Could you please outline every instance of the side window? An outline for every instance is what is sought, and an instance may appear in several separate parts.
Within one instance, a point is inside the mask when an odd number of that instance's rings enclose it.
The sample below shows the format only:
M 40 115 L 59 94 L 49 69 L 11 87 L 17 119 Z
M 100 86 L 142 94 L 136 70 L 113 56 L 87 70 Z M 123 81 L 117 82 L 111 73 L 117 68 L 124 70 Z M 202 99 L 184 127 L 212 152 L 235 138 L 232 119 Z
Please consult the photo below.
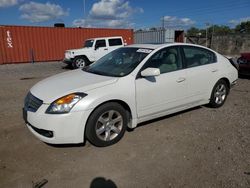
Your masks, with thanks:
M 143 68 L 144 69 L 151 67 L 152 68 L 159 68 L 161 74 L 164 73 L 175 71 L 183 68 L 181 59 L 179 47 L 167 47 L 169 48 L 165 48 L 155 53 L 145 64 Z
M 97 40 L 95 46 L 95 47 L 99 48 L 102 47 L 106 47 L 106 41 L 104 40 Z
M 183 48 L 185 57 L 185 61 L 186 61 L 187 68 L 203 65 L 214 63 L 216 62 L 216 55 L 212 52 L 208 50 L 197 47 L 184 46 Z
M 122 45 L 122 40 L 119 38 L 115 39 L 109 39 L 108 42 L 109 42 L 109 46 L 115 46 Z

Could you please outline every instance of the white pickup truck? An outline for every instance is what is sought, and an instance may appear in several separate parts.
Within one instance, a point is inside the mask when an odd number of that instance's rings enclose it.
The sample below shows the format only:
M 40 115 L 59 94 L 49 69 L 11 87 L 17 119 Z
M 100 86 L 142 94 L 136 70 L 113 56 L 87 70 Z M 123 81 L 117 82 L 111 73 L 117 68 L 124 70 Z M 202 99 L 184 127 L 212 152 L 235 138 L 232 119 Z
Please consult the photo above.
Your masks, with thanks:
M 65 57 L 63 61 L 65 63 L 69 64 L 73 66 L 73 68 L 82 68 L 96 61 L 108 53 L 114 50 L 123 46 L 124 46 L 123 38 L 119 36 L 115 37 L 107 37 L 97 38 L 87 39 L 84 44 L 84 47 L 79 49 L 75 49 L 67 50 L 65 52 Z

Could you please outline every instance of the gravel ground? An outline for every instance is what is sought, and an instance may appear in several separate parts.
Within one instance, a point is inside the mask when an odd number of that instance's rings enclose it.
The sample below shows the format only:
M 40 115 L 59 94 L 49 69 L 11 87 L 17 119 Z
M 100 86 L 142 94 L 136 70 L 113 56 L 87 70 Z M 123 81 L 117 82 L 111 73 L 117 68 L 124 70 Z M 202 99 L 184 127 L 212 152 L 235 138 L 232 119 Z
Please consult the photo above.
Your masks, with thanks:
M 11 65 L 0 65 L 0 141 L 0 187 L 35 187 L 43 181 L 48 181 L 43 187 L 98 187 L 101 183 L 101 187 L 164 187 L 250 187 L 250 78 L 238 79 L 238 83 L 232 90 L 224 106 L 218 109 L 212 109 L 203 106 L 152 121 L 142 124 L 132 132 L 127 132 L 122 140 L 115 145 L 104 148 L 98 148 L 87 143 L 83 146 L 75 145 L 54 146 L 48 145 L 35 138 L 28 130 L 23 122 L 21 110 L 23 105 L 23 100 L 30 87 L 40 80 L 51 75 L 68 70 L 62 68 L 63 64 L 59 62 L 46 63 Z

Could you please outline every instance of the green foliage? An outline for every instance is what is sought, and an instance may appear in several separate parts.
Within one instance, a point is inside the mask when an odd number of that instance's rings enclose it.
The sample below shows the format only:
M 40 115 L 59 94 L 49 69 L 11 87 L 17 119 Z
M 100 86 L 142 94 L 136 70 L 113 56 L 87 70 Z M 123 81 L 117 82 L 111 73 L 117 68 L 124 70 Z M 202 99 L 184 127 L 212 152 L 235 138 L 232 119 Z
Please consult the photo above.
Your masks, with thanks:
M 191 27 L 188 31 L 187 29 L 187 35 L 190 36 L 198 36 L 200 32 L 200 30 L 199 29 L 195 27 Z
M 241 22 L 240 24 L 236 25 L 235 30 L 236 33 L 250 33 L 250 21 L 245 21 L 247 22 Z
M 213 34 L 217 35 L 224 35 L 228 34 L 233 33 L 233 31 L 230 27 L 221 25 L 222 26 L 216 25 L 214 25 L 208 28 L 209 32 L 209 34 L 215 33 Z
M 248 22 L 242 22 L 239 24 L 234 27 L 236 28 L 231 28 L 227 26 L 223 25 L 211 25 L 211 26 L 207 28 L 207 33 L 208 37 L 211 37 L 213 35 L 225 35 L 233 33 L 249 33 L 250 35 L 250 21 L 246 21 Z M 191 27 L 191 28 L 187 30 L 187 36 L 205 37 L 206 35 L 206 29 L 200 29 L 195 27 Z

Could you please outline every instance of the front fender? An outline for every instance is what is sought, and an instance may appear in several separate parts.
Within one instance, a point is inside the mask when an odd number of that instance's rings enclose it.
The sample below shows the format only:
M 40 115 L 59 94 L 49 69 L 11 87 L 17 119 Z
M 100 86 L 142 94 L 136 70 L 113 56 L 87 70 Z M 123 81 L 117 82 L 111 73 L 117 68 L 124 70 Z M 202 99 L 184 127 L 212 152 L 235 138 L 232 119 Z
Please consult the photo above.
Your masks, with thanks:
M 132 121 L 132 126 L 136 126 L 136 122 L 135 124 L 134 122 L 137 118 L 135 90 L 135 87 L 133 87 L 133 84 L 128 84 L 129 78 L 126 79 L 123 79 L 113 84 L 107 85 L 103 87 L 92 90 L 91 90 L 85 93 L 89 94 L 81 100 L 77 104 L 72 110 L 77 111 L 87 111 L 91 110 L 92 112 L 99 106 L 104 103 L 111 101 L 121 101 L 126 104 L 129 108 L 131 112 Z M 120 83 L 124 81 L 127 83 Z M 132 81 L 134 83 L 132 78 L 131 82 Z

